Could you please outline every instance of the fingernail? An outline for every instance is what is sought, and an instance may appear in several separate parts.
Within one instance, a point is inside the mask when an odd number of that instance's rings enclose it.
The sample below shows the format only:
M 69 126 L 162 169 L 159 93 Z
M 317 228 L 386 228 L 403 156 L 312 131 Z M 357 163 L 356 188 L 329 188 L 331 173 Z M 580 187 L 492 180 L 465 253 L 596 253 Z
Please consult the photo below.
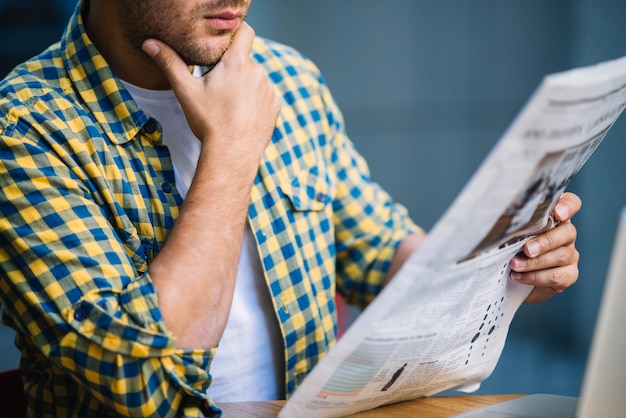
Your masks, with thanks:
M 157 55 L 160 51 L 160 48 L 156 42 L 150 41 L 148 40 L 143 43 L 142 47 L 144 51 L 145 52 L 149 55 L 153 57 Z
M 541 249 L 540 244 L 534 241 L 531 241 L 527 243 L 527 253 L 529 257 L 535 257 L 540 254 Z
M 569 213 L 568 209 L 566 205 L 558 204 L 557 205 L 554 210 L 555 214 L 559 217 L 559 220 L 567 219 L 569 214 Z
M 518 272 L 512 271 L 511 270 L 510 276 L 513 280 L 518 281 L 520 281 L 522 278 L 522 274 Z
M 526 267 L 527 266 L 527 262 L 525 258 L 519 257 L 514 257 L 511 261 L 511 267 L 515 269 L 522 269 Z

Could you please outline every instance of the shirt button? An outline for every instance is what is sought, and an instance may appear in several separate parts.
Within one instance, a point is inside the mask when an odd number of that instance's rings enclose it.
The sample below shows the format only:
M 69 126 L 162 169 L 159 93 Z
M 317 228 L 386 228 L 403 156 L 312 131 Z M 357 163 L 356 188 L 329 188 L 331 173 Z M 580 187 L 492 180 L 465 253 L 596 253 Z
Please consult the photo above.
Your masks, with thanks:
M 84 309 L 80 308 L 74 312 L 74 319 L 78 321 L 83 321 L 87 316 L 87 315 Z
M 156 130 L 157 129 L 155 121 L 153 119 L 149 119 L 144 126 L 144 131 L 148 134 L 153 134 Z
M 168 183 L 163 183 L 162 186 L 162 190 L 166 193 L 171 193 L 172 191 L 172 186 Z
M 315 198 L 318 202 L 325 203 L 327 200 L 327 195 L 323 193 L 317 193 Z

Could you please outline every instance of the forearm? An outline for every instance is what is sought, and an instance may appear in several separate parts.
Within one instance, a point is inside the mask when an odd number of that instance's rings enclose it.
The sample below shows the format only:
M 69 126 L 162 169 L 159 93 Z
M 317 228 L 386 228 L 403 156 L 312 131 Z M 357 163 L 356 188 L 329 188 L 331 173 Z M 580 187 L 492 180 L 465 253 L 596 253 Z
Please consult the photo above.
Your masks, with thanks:
M 229 312 L 249 200 L 250 189 L 260 160 L 272 134 L 280 107 L 274 88 L 262 67 L 250 59 L 254 32 L 245 22 L 237 31 L 221 60 L 209 73 L 202 77 L 195 77 L 190 74 L 187 64 L 167 45 L 155 39 L 144 41 L 145 50 L 162 70 L 169 84 L 175 92 L 192 132 L 203 144 L 195 176 L 176 224 L 161 254 L 151 263 L 150 272 L 157 289 L 159 304 L 168 327 L 178 337 L 178 347 L 215 347 L 221 337 Z
M 178 346 L 182 348 L 208 348 L 216 346 L 223 332 L 230 310 L 243 234 L 248 211 L 250 190 L 256 167 L 253 161 L 246 169 L 235 173 L 228 169 L 228 162 L 203 148 L 195 176 L 178 219 L 162 251 L 154 260 L 149 269 L 151 277 L 157 290 L 159 306 L 168 327 L 178 338 Z
M 387 284 L 400 269 L 411 254 L 416 250 L 426 237 L 425 233 L 421 231 L 410 234 L 403 242 L 402 242 L 396 251 L 386 275 L 384 284 Z

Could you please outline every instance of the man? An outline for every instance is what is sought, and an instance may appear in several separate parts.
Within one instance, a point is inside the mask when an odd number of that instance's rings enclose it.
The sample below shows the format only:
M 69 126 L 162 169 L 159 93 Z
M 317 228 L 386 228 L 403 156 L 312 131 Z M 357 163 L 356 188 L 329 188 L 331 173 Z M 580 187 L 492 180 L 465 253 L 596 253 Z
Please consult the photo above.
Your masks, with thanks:
M 210 397 L 220 401 L 282 398 L 289 396 L 336 339 L 335 290 L 351 303 L 366 306 L 424 237 L 423 232 L 409 220 L 406 211 L 370 180 L 365 163 L 345 134 L 340 114 L 316 67 L 291 48 L 255 37 L 253 31 L 244 21 L 251 0 L 84 0 L 59 43 L 16 69 L 0 85 L 0 143 L 1 267 L 0 290 L 4 321 L 16 330 L 23 378 L 32 416 L 199 416 L 219 413 Z M 541 301 L 572 285 L 578 277 L 575 227 L 569 221 L 582 205 L 575 195 L 565 193 L 554 211 L 560 226 L 528 242 L 525 255 L 512 260 L 512 279 L 537 286 L 528 301 Z

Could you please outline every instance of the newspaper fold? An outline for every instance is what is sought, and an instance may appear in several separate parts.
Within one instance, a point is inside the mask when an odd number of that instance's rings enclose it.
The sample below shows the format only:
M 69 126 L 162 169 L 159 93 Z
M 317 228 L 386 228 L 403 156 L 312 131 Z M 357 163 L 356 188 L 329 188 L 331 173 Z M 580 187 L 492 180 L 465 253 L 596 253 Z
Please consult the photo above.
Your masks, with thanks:
M 537 90 L 452 205 L 386 288 L 359 317 L 327 355 L 312 371 L 280 412 L 280 417 L 338 417 L 386 404 L 434 394 L 447 390 L 475 390 L 493 371 L 502 352 L 510 324 L 518 308 L 532 289 L 528 286 L 515 283 L 509 277 L 509 261 L 530 237 L 553 225 L 552 214 L 554 205 L 572 178 L 592 154 L 626 106 L 626 57 L 617 60 L 546 76 Z

